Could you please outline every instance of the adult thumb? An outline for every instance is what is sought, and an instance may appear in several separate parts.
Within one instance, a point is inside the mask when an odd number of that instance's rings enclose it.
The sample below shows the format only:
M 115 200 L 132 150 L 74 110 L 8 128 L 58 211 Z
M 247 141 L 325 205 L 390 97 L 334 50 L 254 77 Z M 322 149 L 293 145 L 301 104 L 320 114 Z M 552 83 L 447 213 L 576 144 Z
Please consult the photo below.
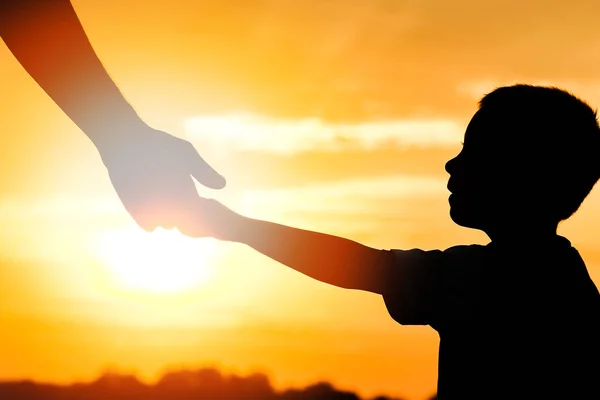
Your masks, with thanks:
M 191 150 L 189 154 L 188 164 L 190 169 L 190 173 L 197 181 L 206 186 L 213 189 L 221 189 L 225 187 L 226 183 L 225 178 L 221 175 L 204 160 L 197 151 L 194 146 L 190 144 Z

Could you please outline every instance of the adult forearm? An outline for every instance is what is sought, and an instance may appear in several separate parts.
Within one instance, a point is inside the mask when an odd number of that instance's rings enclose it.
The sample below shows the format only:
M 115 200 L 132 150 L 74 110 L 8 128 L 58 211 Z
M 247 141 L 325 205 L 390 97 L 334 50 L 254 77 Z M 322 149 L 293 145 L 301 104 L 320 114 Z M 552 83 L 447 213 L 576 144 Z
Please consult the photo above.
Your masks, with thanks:
M 120 135 L 128 129 L 142 123 L 134 109 L 128 103 L 106 71 L 92 48 L 75 12 L 69 0 L 9 0 L 0 3 L 0 34 L 10 50 L 31 76 L 57 104 L 96 144 L 109 143 L 112 139 L 111 135 Z
M 232 225 L 226 240 L 244 243 L 265 255 L 283 264 L 317 280 L 343 288 L 363 290 L 380 293 L 382 271 L 389 263 L 387 252 L 366 246 L 348 239 L 316 232 L 294 228 L 274 223 L 242 217 Z

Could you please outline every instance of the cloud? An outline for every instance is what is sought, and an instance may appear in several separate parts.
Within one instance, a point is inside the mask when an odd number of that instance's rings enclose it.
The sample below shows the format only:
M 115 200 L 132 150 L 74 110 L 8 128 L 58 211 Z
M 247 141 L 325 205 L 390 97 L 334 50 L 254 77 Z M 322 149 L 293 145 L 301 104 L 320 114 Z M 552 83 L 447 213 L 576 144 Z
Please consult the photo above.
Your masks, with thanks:
M 121 2 L 106 4 L 106 16 L 95 23 L 99 32 L 111 22 L 111 32 L 105 32 L 107 53 L 122 51 L 121 62 L 131 75 L 120 80 L 125 84 L 134 81 L 140 82 L 140 91 L 131 93 L 142 102 L 154 90 L 173 87 L 168 97 L 175 101 L 183 97 L 189 100 L 185 112 L 220 113 L 240 109 L 287 118 L 317 117 L 329 121 L 384 120 L 414 117 L 467 117 L 475 110 L 475 102 L 462 92 L 461 85 L 491 80 L 500 84 L 516 81 L 576 82 L 580 86 L 600 84 L 600 58 L 595 50 L 600 44 L 600 33 L 595 27 L 600 3 L 590 0 L 572 2 L 535 0 L 530 2 L 498 0 L 485 1 L 463 0 L 449 2 L 441 0 L 401 1 L 380 0 L 286 1 L 250 1 L 230 0 L 217 2 L 178 2 L 165 8 L 163 2 L 146 2 L 144 14 L 134 13 L 123 17 Z M 96 10 L 82 3 L 77 7 L 90 18 Z M 121 25 L 114 25 L 114 15 L 119 15 Z M 103 35 L 94 33 L 100 42 Z
M 306 118 L 297 120 L 277 118 L 248 114 L 230 114 L 232 115 L 202 116 L 189 117 L 185 122 L 186 131 L 190 140 L 221 147 L 224 151 L 251 151 L 270 152 L 288 155 L 296 153 L 311 151 L 339 152 L 351 150 L 369 151 L 384 147 L 404 148 L 409 147 L 440 147 L 455 146 L 462 139 L 464 128 L 453 120 L 401 120 L 382 122 L 367 122 L 351 124 L 345 123 L 329 123 L 317 118 Z
M 248 191 L 243 198 L 246 204 L 258 204 L 270 210 L 278 204 L 289 205 L 296 207 L 306 207 L 320 211 L 326 210 L 332 212 L 357 211 L 355 201 L 367 201 L 415 198 L 419 200 L 433 196 L 442 196 L 447 193 L 446 180 L 428 177 L 416 177 L 408 175 L 390 177 L 348 180 L 289 189 L 260 190 Z M 364 204 L 357 206 L 364 212 Z M 379 212 L 377 209 L 372 212 Z
M 38 197 L 28 196 L 6 196 L 0 197 L 0 220 L 36 219 L 43 218 L 61 219 L 68 218 L 84 218 L 94 215 L 112 215 L 124 212 L 123 208 L 119 202 L 110 196 L 89 196 L 78 194 L 57 193 Z

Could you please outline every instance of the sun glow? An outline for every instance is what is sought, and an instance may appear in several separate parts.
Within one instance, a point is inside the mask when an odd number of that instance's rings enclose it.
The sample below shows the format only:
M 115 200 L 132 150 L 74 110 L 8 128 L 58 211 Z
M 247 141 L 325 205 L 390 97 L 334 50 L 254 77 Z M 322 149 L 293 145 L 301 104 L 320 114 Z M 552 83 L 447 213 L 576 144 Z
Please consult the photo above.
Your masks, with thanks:
M 135 226 L 114 230 L 106 231 L 98 237 L 97 248 L 99 257 L 109 269 L 112 276 L 119 286 L 125 289 L 142 291 L 175 293 L 185 291 L 207 283 L 211 275 L 211 260 L 215 258 L 216 252 L 211 239 L 195 239 L 184 236 L 176 230 L 166 230 L 159 228 L 150 233 L 146 232 Z

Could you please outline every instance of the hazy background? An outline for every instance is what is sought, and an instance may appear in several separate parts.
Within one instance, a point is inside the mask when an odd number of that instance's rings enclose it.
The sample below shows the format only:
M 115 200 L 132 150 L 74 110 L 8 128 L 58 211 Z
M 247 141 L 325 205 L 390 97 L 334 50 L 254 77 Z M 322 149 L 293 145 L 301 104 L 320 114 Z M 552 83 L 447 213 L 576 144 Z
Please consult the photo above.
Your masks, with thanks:
M 593 1 L 404 1 L 378 0 L 226 1 L 74 0 L 73 4 L 98 55 L 126 97 L 151 126 L 190 140 L 210 163 L 228 179 L 228 187 L 218 193 L 199 187 L 202 194 L 216 197 L 241 214 L 344 236 L 378 248 L 443 248 L 462 243 L 487 243 L 485 235 L 453 225 L 448 215 L 445 162 L 459 151 L 462 135 L 480 97 L 497 86 L 519 82 L 554 85 L 570 90 L 596 107 L 600 104 L 600 3 Z M 325 380 L 368 397 L 382 392 L 408 399 L 426 399 L 436 390 L 438 336 L 430 327 L 401 327 L 390 318 L 380 296 L 330 287 L 288 269 L 240 245 L 182 238 L 175 232 L 144 233 L 134 225 L 117 198 L 95 148 L 29 76 L 3 44 L 0 48 L 0 307 L 0 379 L 27 378 L 59 383 L 94 379 L 107 366 L 119 367 L 152 382 L 166 367 L 216 365 L 225 371 L 265 371 L 277 388 Z M 600 255 L 594 228 L 600 225 L 600 193 L 595 189 L 577 214 L 559 228 L 582 253 L 595 284 L 600 284 Z

